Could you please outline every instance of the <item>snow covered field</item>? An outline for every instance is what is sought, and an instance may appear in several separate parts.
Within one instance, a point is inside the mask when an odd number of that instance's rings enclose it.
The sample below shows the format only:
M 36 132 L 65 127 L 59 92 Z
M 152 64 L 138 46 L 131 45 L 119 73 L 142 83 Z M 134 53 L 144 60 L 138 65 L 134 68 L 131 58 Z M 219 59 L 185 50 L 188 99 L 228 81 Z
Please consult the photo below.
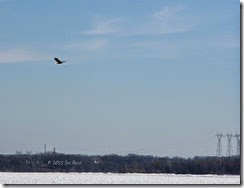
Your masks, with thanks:
M 8 173 L 0 172 L 0 183 L 3 184 L 240 184 L 240 176 L 236 176 L 224 175 L 220 176 L 216 175 L 186 175 L 164 174 L 142 174 L 134 173 L 130 174 L 128 173 L 124 174 L 112 173 Z

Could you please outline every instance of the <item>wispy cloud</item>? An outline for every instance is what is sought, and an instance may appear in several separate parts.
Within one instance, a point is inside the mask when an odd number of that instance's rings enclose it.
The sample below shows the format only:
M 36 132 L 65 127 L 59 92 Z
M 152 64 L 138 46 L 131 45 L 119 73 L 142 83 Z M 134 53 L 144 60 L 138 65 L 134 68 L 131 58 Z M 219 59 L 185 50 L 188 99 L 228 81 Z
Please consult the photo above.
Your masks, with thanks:
M 172 7 L 166 6 L 164 7 L 159 11 L 154 12 L 152 16 L 156 19 L 162 20 L 162 21 L 166 22 L 170 21 L 176 17 L 179 13 L 185 10 L 186 9 L 182 6 L 176 6 Z
M 159 23 L 159 28 L 162 33 L 171 33 L 184 32 L 188 31 L 192 28 L 193 24 L 183 15 L 185 10 L 185 8 L 181 6 L 178 6 L 174 7 L 166 7 L 161 10 L 156 12 L 153 14 L 153 18 Z
M 114 35 L 153 35 L 166 34 L 181 33 L 191 31 L 195 24 L 191 19 L 191 18 L 187 16 L 187 10 L 182 6 L 166 6 L 161 9 L 152 13 L 140 20 L 133 20 L 133 18 L 129 20 L 118 18 L 109 19 L 105 20 L 98 21 L 93 25 L 92 29 L 85 31 L 81 32 L 81 34 L 90 35 L 109 35 L 107 34 Z
M 91 35 L 103 35 L 119 32 L 119 24 L 120 24 L 122 20 L 118 18 L 114 18 L 112 19 L 104 20 L 96 22 L 92 28 L 93 29 L 91 29 L 87 31 L 82 32 L 82 34 Z
M 11 49 L 0 51 L 0 64 L 11 63 L 15 63 L 28 62 L 39 61 L 48 59 L 48 57 L 39 53 L 32 51 L 33 50 L 24 49 L 14 48 L 16 49 Z
M 77 43 L 76 43 L 65 45 L 64 46 L 65 49 L 73 49 L 85 51 L 91 51 L 101 49 L 105 47 L 108 43 L 108 40 L 104 39 L 91 39 L 93 40 L 88 40 Z
M 190 31 L 193 27 L 194 25 L 192 21 L 185 15 L 186 11 L 184 7 L 180 6 L 171 7 L 167 6 L 158 11 L 155 11 L 145 22 L 138 26 L 138 28 L 134 30 L 135 35 L 136 34 L 150 35 L 157 34 L 166 34 L 181 33 Z

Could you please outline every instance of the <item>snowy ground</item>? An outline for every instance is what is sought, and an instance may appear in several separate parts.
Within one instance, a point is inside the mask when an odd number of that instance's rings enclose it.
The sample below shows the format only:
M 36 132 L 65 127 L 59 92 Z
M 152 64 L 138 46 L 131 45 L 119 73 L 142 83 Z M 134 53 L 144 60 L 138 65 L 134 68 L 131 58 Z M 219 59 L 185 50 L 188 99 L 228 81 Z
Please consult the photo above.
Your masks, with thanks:
M 3 184 L 240 184 L 240 176 L 233 176 L 225 175 L 221 176 L 213 175 L 186 175 L 164 174 L 142 174 L 134 173 L 130 174 L 128 173 L 124 174 L 110 173 L 8 173 L 0 172 L 0 183 Z

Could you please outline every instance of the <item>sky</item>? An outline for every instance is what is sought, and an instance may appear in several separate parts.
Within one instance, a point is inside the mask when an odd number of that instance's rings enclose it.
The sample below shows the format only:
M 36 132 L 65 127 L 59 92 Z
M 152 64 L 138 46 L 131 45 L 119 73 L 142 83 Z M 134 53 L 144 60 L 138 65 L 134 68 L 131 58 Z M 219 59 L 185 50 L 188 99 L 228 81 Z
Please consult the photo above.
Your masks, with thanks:
M 44 0 L 40 1 L 30 0 L 0 0 L 0 148 L 0 153 L 13 153 L 17 150 L 37 152 L 43 152 L 45 143 L 50 151 L 54 146 L 57 152 L 81 154 L 117 154 L 124 155 L 131 153 L 147 155 L 188 157 L 212 155 L 216 154 L 217 139 L 215 134 L 240 133 L 240 2 L 236 0 L 103 0 Z M 53 60 L 54 56 L 68 62 L 62 65 L 56 65 Z M 222 138 L 222 153 L 226 154 L 226 138 Z M 232 153 L 236 152 L 236 141 L 233 137 Z

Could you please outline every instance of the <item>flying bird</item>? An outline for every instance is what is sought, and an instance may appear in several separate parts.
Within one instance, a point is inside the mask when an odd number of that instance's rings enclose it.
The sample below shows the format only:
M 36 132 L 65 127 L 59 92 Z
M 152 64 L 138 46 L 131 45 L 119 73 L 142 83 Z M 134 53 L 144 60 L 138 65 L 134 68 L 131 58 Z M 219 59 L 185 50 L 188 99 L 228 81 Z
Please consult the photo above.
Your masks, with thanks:
M 54 59 L 56 62 L 56 64 L 62 64 L 67 61 L 62 61 L 55 57 Z

